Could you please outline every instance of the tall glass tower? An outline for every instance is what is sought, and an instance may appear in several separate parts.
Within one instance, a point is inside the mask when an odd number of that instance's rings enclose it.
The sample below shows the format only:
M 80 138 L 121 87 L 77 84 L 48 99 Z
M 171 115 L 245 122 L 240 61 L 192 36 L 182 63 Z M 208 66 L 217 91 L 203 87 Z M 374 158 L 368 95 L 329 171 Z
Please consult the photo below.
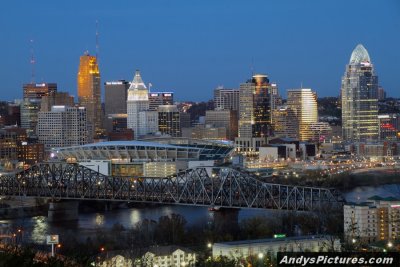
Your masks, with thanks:
M 379 135 L 378 112 L 378 76 L 375 75 L 374 68 L 367 51 L 360 43 L 352 52 L 349 64 L 346 66 L 346 70 L 342 79 L 341 93 L 342 103 L 342 125 L 343 141 L 356 142 L 371 140 L 377 140 Z
M 257 74 L 252 77 L 252 79 L 240 85 L 239 110 L 239 136 L 248 138 L 255 137 L 267 137 L 270 135 L 271 127 L 271 87 L 267 75 Z
M 100 133 L 102 129 L 102 123 L 101 92 L 100 74 L 99 69 L 97 62 L 97 58 L 94 56 L 90 56 L 87 52 L 82 56 L 80 58 L 80 63 L 77 78 L 78 96 L 80 105 L 86 107 L 87 113 L 87 119 L 90 130 L 92 134 Z
M 310 127 L 312 124 L 318 122 L 317 94 L 310 89 L 300 88 L 302 89 L 294 89 L 288 90 L 288 94 L 287 103 L 288 109 L 292 111 L 294 116 L 293 118 L 289 118 L 291 122 L 295 121 L 297 125 L 297 133 L 299 140 L 304 141 L 310 140 L 313 136 L 313 133 Z

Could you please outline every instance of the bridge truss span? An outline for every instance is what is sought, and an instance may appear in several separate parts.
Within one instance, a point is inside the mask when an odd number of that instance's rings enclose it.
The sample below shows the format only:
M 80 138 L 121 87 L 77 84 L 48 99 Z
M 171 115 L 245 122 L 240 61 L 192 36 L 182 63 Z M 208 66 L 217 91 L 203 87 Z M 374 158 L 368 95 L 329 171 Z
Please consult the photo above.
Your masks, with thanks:
M 230 168 L 218 167 L 200 167 L 186 170 L 178 173 L 174 176 L 163 178 L 139 178 L 106 176 L 78 164 L 54 163 L 40 163 L 24 171 L 10 175 L 0 177 L 0 195 L 13 196 L 23 196 L 49 198 L 56 200 L 63 199 L 96 200 L 142 202 L 203 206 L 216 206 L 230 208 L 251 208 L 300 211 L 314 211 L 329 206 L 341 206 L 340 195 L 333 189 L 306 187 L 267 183 L 262 182 L 246 174 Z

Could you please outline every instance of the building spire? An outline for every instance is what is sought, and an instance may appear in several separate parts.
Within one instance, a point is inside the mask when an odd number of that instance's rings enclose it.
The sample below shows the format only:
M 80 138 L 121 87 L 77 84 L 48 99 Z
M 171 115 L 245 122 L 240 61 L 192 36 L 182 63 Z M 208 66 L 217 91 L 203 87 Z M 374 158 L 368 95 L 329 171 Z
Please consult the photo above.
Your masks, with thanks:
M 141 77 L 140 72 L 139 70 L 136 70 L 134 77 L 129 88 L 129 89 L 138 90 L 146 90 L 147 88 Z

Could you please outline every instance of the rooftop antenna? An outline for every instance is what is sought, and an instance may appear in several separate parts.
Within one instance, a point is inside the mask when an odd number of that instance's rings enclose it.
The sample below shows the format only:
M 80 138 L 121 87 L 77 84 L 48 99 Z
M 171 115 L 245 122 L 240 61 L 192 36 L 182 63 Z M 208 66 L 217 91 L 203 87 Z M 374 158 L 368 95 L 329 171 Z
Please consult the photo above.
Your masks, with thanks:
M 99 63 L 98 55 L 99 53 L 99 39 L 98 24 L 98 20 L 96 20 L 96 55 L 97 63 Z
M 148 85 L 149 89 L 149 94 L 151 91 L 152 83 L 149 83 Z
M 251 76 L 254 76 L 254 57 L 252 57 L 251 62 L 251 68 L 250 66 L 251 70 Z
M 303 82 L 301 80 L 301 89 L 303 89 Z
M 31 39 L 30 40 L 30 51 L 31 55 L 30 59 L 31 69 L 31 83 L 34 83 L 35 79 L 35 59 L 34 55 L 33 42 L 35 40 Z

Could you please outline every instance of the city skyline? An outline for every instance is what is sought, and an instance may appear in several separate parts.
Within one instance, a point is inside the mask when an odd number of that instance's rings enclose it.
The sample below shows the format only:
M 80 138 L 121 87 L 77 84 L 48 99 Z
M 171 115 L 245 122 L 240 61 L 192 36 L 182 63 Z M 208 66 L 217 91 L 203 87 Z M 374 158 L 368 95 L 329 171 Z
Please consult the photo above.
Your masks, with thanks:
M 26 3 L 23 8 L 13 3 L 8 3 L 0 19 L 7 37 L 0 45 L 3 61 L 0 71 L 4 74 L 2 89 L 4 99 L 11 100 L 22 97 L 21 90 L 22 84 L 31 81 L 30 50 L 30 39 L 32 39 L 35 61 L 35 82 L 56 82 L 61 90 L 77 96 L 76 77 L 80 57 L 87 49 L 92 55 L 96 55 L 96 21 L 98 21 L 99 41 L 99 64 L 103 82 L 122 79 L 131 80 L 135 70 L 140 69 L 146 82 L 153 84 L 152 91 L 174 91 L 177 100 L 203 101 L 211 99 L 215 88 L 220 85 L 229 88 L 236 88 L 251 77 L 252 72 L 267 74 L 272 82 L 277 82 L 282 96 L 286 96 L 286 90 L 302 86 L 315 90 L 319 96 L 339 96 L 341 77 L 353 49 L 361 42 L 370 53 L 380 79 L 380 83 L 390 96 L 399 97 L 399 86 L 396 76 L 396 64 L 400 58 L 391 48 L 400 45 L 400 37 L 396 33 L 399 23 L 400 4 L 395 1 L 387 1 L 383 6 L 377 1 L 362 1 L 362 8 L 358 9 L 360 1 L 337 1 L 333 3 L 306 2 L 298 3 L 287 1 L 276 3 L 256 1 L 254 5 L 260 12 L 265 11 L 265 16 L 242 11 L 242 3 L 235 1 L 223 1 L 213 4 L 198 2 L 190 4 L 180 1 L 166 3 L 156 1 L 158 5 L 141 2 L 137 3 L 119 2 L 111 7 L 105 2 L 88 3 L 56 5 L 50 2 Z M 373 13 L 373 19 L 363 15 Z M 354 10 L 360 10 L 360 15 L 354 14 Z M 102 95 L 104 100 L 104 86 L 102 86 Z M 35 20 L 29 19 L 36 13 Z M 251 42 L 251 36 L 257 37 Z M 349 17 L 353 23 L 348 23 Z

